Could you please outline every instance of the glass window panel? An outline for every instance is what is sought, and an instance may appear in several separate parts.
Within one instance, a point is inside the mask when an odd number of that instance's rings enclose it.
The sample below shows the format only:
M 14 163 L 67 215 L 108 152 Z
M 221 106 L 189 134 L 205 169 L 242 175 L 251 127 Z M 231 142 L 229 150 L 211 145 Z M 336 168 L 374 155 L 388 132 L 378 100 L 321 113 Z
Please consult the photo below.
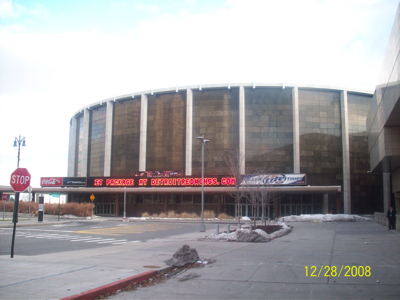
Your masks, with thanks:
M 205 174 L 216 175 L 221 175 L 226 174 L 224 159 L 224 153 L 233 150 L 238 149 L 239 145 L 239 89 L 235 88 L 230 90 L 226 89 L 222 89 L 198 91 L 193 91 L 193 138 L 192 175 L 201 175 L 202 151 L 202 143 L 195 137 L 204 135 L 206 139 L 211 141 L 205 144 L 204 166 Z
M 186 147 L 185 143 L 186 137 L 186 93 L 162 94 L 148 97 L 148 118 L 147 131 L 146 166 L 147 170 L 184 170 L 185 168 Z
M 114 102 L 114 111 L 112 141 L 111 171 L 111 175 L 116 176 L 122 176 L 133 175 L 139 169 L 139 153 L 140 131 L 140 99 L 134 97 L 134 99 L 121 102 Z
M 265 173 L 289 173 L 293 172 L 293 132 L 292 89 L 272 88 L 245 88 L 246 131 L 245 133 L 246 139 L 245 143 L 246 151 L 246 173 L 262 172 Z

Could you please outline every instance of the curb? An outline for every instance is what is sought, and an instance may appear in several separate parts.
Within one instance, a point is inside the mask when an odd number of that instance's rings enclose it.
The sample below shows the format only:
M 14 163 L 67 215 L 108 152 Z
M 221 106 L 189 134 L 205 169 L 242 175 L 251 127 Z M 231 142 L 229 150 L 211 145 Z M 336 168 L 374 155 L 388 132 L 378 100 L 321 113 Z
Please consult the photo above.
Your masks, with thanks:
M 160 271 L 153 270 L 155 271 L 150 271 L 146 272 L 124 279 L 115 282 L 96 288 L 71 296 L 60 299 L 61 300 L 86 300 L 93 299 L 96 297 L 103 295 L 107 293 L 112 293 L 117 291 L 133 283 L 140 282 L 149 279 L 154 276 L 158 274 Z

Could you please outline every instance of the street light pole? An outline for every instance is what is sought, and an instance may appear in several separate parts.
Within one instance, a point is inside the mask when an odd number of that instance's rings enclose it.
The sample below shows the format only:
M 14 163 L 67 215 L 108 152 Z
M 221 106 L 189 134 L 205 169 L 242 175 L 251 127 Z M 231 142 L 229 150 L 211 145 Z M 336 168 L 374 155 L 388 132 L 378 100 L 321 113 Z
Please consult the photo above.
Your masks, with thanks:
M 204 147 L 206 142 L 210 142 L 208 141 L 210 140 L 204 139 L 204 135 L 202 136 L 198 136 L 197 139 L 201 140 L 202 144 L 202 185 L 201 204 L 201 216 L 202 220 L 200 228 L 200 232 L 205 232 L 204 217 Z
M 15 148 L 18 147 L 18 155 L 17 168 L 19 168 L 20 157 L 20 153 L 21 143 L 23 148 L 24 146 L 25 148 L 26 144 L 25 137 L 22 137 L 22 139 L 20 134 L 18 139 L 16 136 L 15 138 L 13 147 Z
M 15 240 L 16 224 L 18 221 L 18 209 L 20 192 L 16 192 L 15 197 L 14 203 L 13 222 L 13 232 L 12 236 L 11 253 L 11 258 L 15 257 L 14 256 L 14 246 Z M 15 136 L 14 144 L 13 146 L 14 148 L 18 147 L 18 155 L 17 168 L 19 168 L 20 155 L 20 151 L 21 143 L 24 148 L 26 146 L 25 141 L 25 137 L 21 138 L 20 134 L 18 140 Z
M 126 216 L 126 187 L 124 187 L 124 207 L 123 218 L 123 222 L 127 222 L 128 220 Z

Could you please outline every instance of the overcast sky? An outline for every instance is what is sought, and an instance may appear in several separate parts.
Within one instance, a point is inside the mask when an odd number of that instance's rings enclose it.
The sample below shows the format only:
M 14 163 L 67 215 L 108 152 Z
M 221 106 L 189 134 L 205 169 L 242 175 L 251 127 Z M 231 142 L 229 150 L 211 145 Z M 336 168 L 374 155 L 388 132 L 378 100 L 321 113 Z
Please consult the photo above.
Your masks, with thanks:
M 142 0 L 136 1 L 86 0 L 0 0 L 0 185 L 9 185 L 10 175 L 17 167 L 17 151 L 12 149 L 14 138 L 20 134 L 26 137 L 26 148 L 22 150 L 20 166 L 28 169 L 32 176 L 31 186 L 40 187 L 40 177 L 55 176 L 67 176 L 69 129 L 70 119 L 75 112 L 91 103 L 117 95 L 153 89 L 200 84 L 250 82 L 311 84 L 373 91 L 378 80 L 381 65 L 399 1 L 391 0 L 268 1 L 234 0 Z

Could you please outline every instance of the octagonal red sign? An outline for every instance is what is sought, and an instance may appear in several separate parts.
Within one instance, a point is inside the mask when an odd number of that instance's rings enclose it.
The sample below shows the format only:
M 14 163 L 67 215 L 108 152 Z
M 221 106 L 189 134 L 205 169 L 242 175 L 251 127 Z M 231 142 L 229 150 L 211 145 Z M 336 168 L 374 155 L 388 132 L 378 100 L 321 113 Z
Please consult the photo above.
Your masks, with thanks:
M 22 192 L 24 191 L 29 187 L 31 179 L 31 175 L 30 174 L 26 168 L 18 168 L 11 174 L 10 183 L 11 186 L 15 192 Z

